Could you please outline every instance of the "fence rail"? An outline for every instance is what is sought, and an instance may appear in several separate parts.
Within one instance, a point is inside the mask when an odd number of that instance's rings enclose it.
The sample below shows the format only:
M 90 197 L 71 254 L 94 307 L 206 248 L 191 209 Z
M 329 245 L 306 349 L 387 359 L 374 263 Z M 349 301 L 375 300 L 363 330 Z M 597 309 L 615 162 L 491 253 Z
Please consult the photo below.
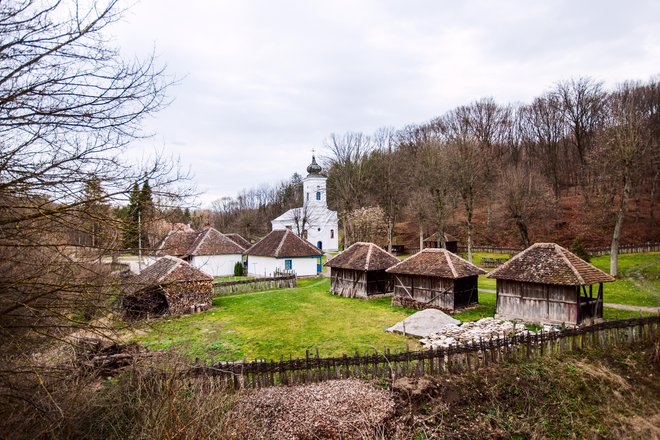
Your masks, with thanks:
M 660 243 L 656 242 L 649 242 L 647 243 L 639 244 L 621 245 L 619 248 L 619 254 L 654 252 L 660 252 Z M 497 253 L 514 255 L 524 250 L 524 248 L 510 247 L 484 246 L 473 246 L 471 251 L 476 252 Z M 596 248 L 587 248 L 586 251 L 593 256 L 610 255 L 610 247 L 600 247 Z M 467 247 L 464 245 L 458 245 L 458 252 L 467 252 Z
M 660 337 L 660 315 L 651 317 L 605 322 L 586 327 L 566 329 L 560 332 L 529 334 L 524 334 L 510 337 L 504 334 L 499 338 L 475 341 L 468 344 L 420 351 L 392 353 L 387 349 L 382 353 L 349 356 L 320 358 L 317 350 L 315 356 L 311 356 L 308 350 L 305 358 L 274 361 L 259 361 L 230 363 L 222 362 L 193 367 L 187 374 L 208 377 L 212 384 L 234 388 L 250 388 L 318 382 L 335 379 L 357 378 L 393 380 L 398 377 L 411 376 L 452 374 L 475 370 L 493 364 L 516 358 L 528 359 L 549 354 L 591 348 L 617 346 L 643 340 L 652 340 Z
M 214 295 L 224 295 L 282 288 L 291 288 L 297 286 L 297 278 L 296 274 L 286 274 L 274 276 L 248 279 L 217 282 L 213 282 L 213 289 Z

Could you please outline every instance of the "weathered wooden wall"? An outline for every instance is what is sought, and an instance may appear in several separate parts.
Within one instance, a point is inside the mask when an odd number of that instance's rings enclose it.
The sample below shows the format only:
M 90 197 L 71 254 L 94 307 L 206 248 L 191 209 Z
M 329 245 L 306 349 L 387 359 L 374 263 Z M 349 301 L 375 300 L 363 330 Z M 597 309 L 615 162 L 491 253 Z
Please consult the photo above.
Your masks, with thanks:
M 379 295 L 391 292 L 393 289 L 391 276 L 384 271 L 386 270 L 372 271 L 367 272 L 349 269 L 337 268 L 331 268 L 331 293 L 346 297 L 350 297 L 367 298 L 373 295 Z
M 578 306 L 577 295 L 575 286 L 569 286 L 549 285 L 508 280 L 497 280 L 497 298 L 496 313 L 498 317 L 522 319 L 535 322 L 578 324 Z
M 454 310 L 454 284 L 452 279 L 422 276 L 402 275 L 398 274 L 393 277 L 394 281 L 394 294 L 392 304 L 396 306 L 401 306 L 413 308 L 436 308 L 448 310 Z

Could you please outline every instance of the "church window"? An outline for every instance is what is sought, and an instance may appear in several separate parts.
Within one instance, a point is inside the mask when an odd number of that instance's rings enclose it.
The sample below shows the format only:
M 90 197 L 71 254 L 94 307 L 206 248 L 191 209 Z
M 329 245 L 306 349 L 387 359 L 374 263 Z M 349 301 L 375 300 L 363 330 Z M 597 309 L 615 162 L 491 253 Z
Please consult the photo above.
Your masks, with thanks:
M 322 192 L 318 191 L 316 193 L 316 199 L 317 201 L 321 200 L 321 193 Z
M 306 193 L 306 200 L 309 201 L 309 193 Z
M 331 229 L 330 232 L 330 238 L 334 238 L 334 229 Z
M 292 230 L 292 226 L 290 225 L 286 225 L 286 229 Z
M 321 229 L 320 227 L 316 229 L 318 230 L 316 231 L 319 231 L 320 233 Z

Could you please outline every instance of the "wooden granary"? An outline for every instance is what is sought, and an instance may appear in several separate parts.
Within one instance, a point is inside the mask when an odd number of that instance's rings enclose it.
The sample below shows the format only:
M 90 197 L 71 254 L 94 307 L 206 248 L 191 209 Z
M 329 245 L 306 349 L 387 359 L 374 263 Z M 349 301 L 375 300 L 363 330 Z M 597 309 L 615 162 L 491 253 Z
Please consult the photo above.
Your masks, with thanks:
M 420 309 L 427 308 L 435 308 L 447 310 L 454 310 L 462 308 L 478 303 L 478 275 L 486 272 L 446 249 L 427 248 L 386 270 L 393 276 L 394 288 L 393 305 Z
M 369 296 L 391 292 L 393 288 L 391 275 L 386 273 L 386 269 L 398 263 L 399 260 L 380 247 L 372 243 L 357 242 L 333 258 L 326 262 L 325 266 L 329 267 L 331 272 L 331 293 L 347 297 L 353 297 L 368 298 Z
M 546 323 L 560 323 L 577 325 L 588 319 L 602 318 L 603 296 L 603 283 L 615 281 L 611 276 L 581 259 L 566 249 L 554 243 L 538 243 L 531 246 L 491 272 L 487 277 L 497 279 L 497 301 L 496 316 L 504 318 L 516 318 L 528 321 Z M 595 284 L 598 288 L 596 293 L 593 288 Z

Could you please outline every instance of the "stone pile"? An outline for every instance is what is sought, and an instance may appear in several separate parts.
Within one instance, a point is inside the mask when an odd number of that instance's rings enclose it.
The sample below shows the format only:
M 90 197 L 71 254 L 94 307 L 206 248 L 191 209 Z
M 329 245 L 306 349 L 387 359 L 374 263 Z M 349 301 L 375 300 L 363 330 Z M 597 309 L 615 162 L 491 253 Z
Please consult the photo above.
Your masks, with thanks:
M 427 348 L 445 348 L 451 345 L 462 344 L 466 344 L 473 341 L 478 342 L 480 338 L 484 340 L 501 337 L 505 334 L 508 337 L 521 334 L 535 334 L 524 326 L 524 323 L 508 321 L 503 321 L 489 317 L 477 321 L 464 323 L 460 325 L 451 324 L 446 326 L 440 331 L 420 340 L 421 343 Z M 544 326 L 541 331 L 546 332 L 559 331 L 556 327 L 548 326 Z

